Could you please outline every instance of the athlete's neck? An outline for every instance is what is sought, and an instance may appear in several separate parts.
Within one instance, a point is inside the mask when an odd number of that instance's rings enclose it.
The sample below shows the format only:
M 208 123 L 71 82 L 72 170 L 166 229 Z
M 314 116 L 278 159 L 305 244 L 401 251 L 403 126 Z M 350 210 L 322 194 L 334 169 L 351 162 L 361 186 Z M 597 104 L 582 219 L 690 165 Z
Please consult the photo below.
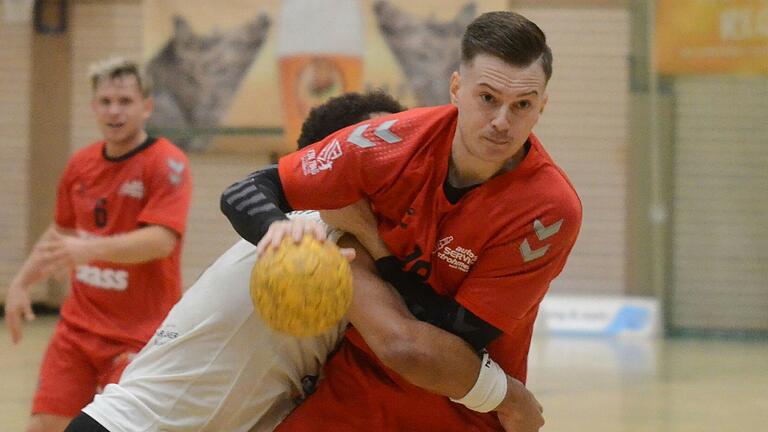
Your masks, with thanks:
M 501 163 L 495 163 L 484 161 L 474 156 L 468 152 L 464 146 L 458 144 L 454 141 L 451 150 L 451 157 L 449 161 L 448 178 L 448 182 L 453 186 L 457 188 L 463 188 L 483 183 L 496 176 L 510 171 L 517 167 L 525 157 L 526 152 L 525 145 L 512 157 Z
M 105 152 L 106 150 L 106 156 L 110 158 L 118 158 L 130 152 L 142 144 L 147 139 L 148 135 L 145 130 L 141 130 L 138 134 L 131 139 L 122 142 L 106 141 Z

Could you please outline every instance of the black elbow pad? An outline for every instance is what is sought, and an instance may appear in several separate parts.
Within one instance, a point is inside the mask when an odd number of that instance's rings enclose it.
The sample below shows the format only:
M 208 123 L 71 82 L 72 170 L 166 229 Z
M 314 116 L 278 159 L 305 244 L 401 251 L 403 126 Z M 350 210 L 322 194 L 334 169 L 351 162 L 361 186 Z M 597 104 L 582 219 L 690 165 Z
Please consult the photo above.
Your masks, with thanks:
M 272 166 L 256 172 L 230 186 L 223 193 L 220 200 L 220 208 L 238 234 L 243 238 L 256 245 L 265 234 L 270 226 L 274 221 L 287 219 L 286 213 L 292 210 L 287 203 L 276 166 Z
M 480 351 L 503 333 L 499 329 L 488 323 L 452 299 L 438 294 L 416 274 L 404 270 L 399 260 L 393 256 L 387 256 L 376 261 L 377 269 L 383 279 L 393 285 L 403 298 L 410 312 L 418 319 L 433 325 L 451 333 L 461 338 L 472 346 L 476 351 Z

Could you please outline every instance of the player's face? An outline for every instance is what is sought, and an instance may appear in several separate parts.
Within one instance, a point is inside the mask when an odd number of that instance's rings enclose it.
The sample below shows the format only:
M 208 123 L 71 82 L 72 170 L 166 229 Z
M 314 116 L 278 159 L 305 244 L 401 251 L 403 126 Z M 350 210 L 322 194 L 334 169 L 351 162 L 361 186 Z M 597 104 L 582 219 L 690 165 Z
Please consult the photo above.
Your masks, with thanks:
M 462 65 L 459 72 L 455 72 L 451 81 L 451 97 L 459 112 L 455 144 L 463 146 L 462 153 L 468 155 L 479 162 L 500 167 L 521 150 L 538 119 L 547 101 L 546 91 L 546 77 L 539 61 L 522 68 L 508 64 L 495 56 L 481 54 L 476 57 L 471 64 Z
M 99 82 L 94 92 L 92 106 L 97 122 L 105 140 L 110 144 L 123 147 L 132 147 L 139 144 L 143 138 L 145 123 L 151 112 L 152 102 L 150 98 L 145 98 L 140 90 L 137 78 L 131 74 Z

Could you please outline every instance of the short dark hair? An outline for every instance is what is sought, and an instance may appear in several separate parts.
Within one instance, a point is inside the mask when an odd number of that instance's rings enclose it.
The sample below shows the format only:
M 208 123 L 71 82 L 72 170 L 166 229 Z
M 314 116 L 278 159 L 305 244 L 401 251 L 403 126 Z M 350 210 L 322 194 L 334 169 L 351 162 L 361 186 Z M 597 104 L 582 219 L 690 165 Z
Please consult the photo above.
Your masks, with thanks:
M 552 52 L 546 41 L 546 37 L 543 31 L 534 23 L 518 13 L 507 11 L 496 11 L 482 14 L 476 18 L 468 25 L 462 38 L 461 47 L 462 64 L 470 64 L 478 54 L 487 54 L 497 57 L 510 64 L 519 67 L 527 67 L 536 61 L 540 61 L 548 82 L 552 74 Z
M 322 104 L 312 108 L 302 125 L 301 133 L 297 141 L 299 150 L 308 145 L 319 141 L 336 131 L 368 119 L 373 114 L 378 112 L 393 113 L 404 111 L 405 107 L 387 93 L 379 90 L 362 94 L 351 92 L 332 98 Z

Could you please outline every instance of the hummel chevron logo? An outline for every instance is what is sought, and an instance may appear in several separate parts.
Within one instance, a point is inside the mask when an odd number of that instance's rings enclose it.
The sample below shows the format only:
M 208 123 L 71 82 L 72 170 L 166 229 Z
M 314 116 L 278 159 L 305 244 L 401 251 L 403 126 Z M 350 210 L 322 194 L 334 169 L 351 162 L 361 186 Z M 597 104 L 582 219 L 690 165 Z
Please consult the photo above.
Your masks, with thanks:
M 362 148 L 366 148 L 374 146 L 375 144 L 369 140 L 363 137 L 363 133 L 366 131 L 370 124 L 363 124 L 354 129 L 352 133 L 347 139 L 347 141 Z
M 536 219 L 534 222 L 534 229 L 539 240 L 544 240 L 558 233 L 560 229 L 563 222 L 563 218 L 548 227 L 544 226 L 540 220 Z
M 396 143 L 402 141 L 402 138 L 394 134 L 390 129 L 397 121 L 397 119 L 384 122 L 374 130 L 374 135 L 386 142 L 390 144 Z M 370 125 L 366 123 L 355 128 L 347 139 L 347 141 L 362 148 L 366 148 L 375 146 L 374 142 L 364 137 L 363 135 Z
M 374 134 L 386 142 L 390 144 L 396 143 L 402 141 L 402 138 L 396 135 L 389 130 L 397 121 L 396 119 L 383 122 L 374 132 Z
M 524 261 L 525 262 L 529 262 L 534 260 L 540 258 L 545 255 L 549 248 L 549 245 L 546 245 L 538 249 L 532 250 L 532 249 L 527 239 L 525 239 L 521 244 L 519 248 Z
M 182 174 L 180 173 L 184 170 L 185 166 L 184 162 L 173 160 L 175 159 L 169 158 L 167 160 L 167 164 L 170 169 L 177 174 Z
M 563 218 L 548 227 L 543 224 L 540 220 L 536 219 L 533 224 L 534 230 L 537 238 L 541 241 L 553 236 L 558 233 L 563 223 Z M 532 249 L 527 238 L 520 244 L 519 249 L 524 261 L 526 263 L 542 257 L 546 254 L 550 246 L 551 245 L 544 245 L 543 247 L 536 249 Z
M 183 180 L 181 175 L 185 168 L 184 162 L 175 160 L 171 158 L 167 158 L 167 164 L 171 171 L 169 174 L 169 179 L 170 183 L 174 185 L 178 185 Z

